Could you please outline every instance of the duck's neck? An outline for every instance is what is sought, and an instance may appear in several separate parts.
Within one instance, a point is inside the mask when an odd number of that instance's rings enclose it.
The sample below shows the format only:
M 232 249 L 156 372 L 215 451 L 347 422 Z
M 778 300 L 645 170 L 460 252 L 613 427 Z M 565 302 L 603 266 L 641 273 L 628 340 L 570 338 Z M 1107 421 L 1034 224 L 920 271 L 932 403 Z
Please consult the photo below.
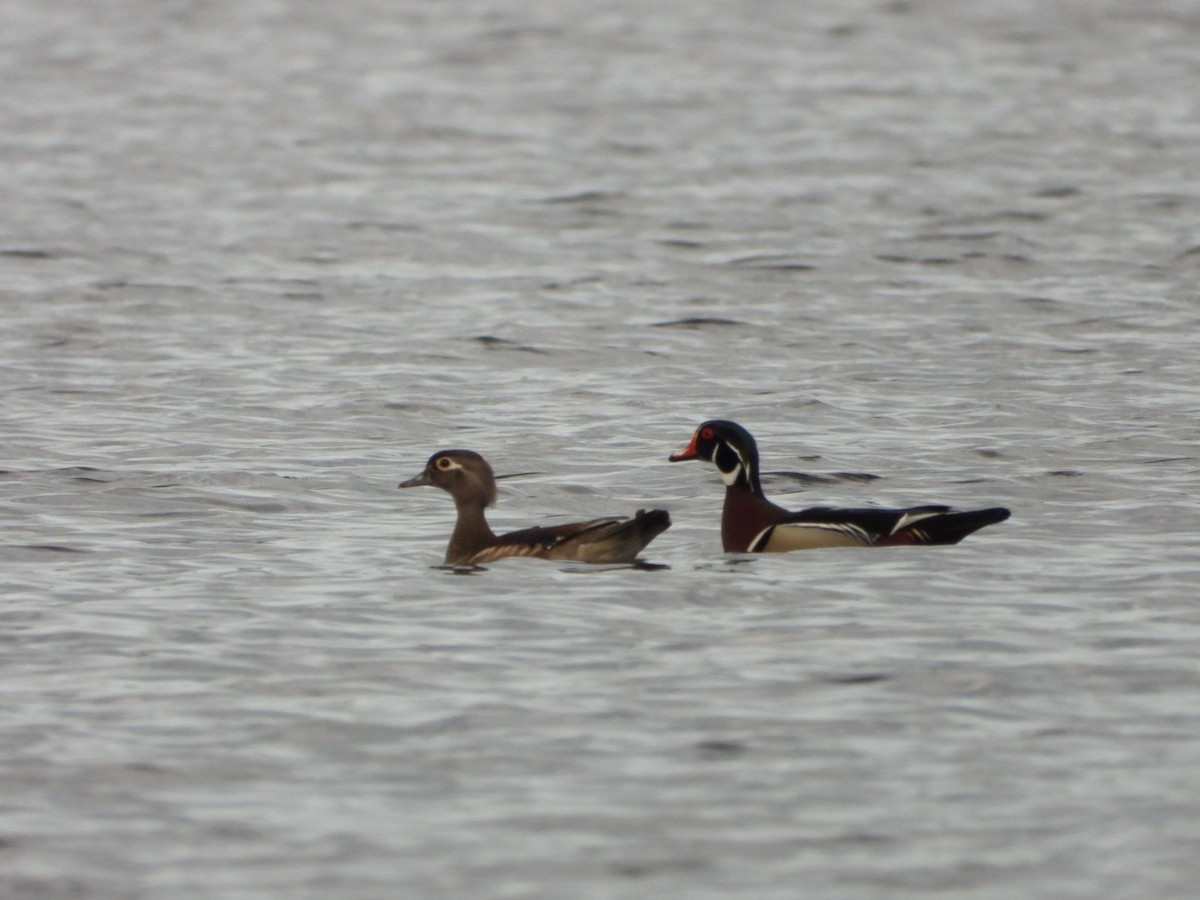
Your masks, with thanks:
M 747 552 L 753 539 L 769 526 L 778 522 L 787 514 L 786 510 L 767 500 L 754 477 L 753 484 L 745 479 L 740 479 L 727 487 L 722 511 L 721 528 L 723 548 L 727 552 Z
M 495 536 L 488 524 L 484 513 L 485 503 L 481 500 L 472 498 L 460 500 L 456 498 L 457 518 L 446 553 L 445 565 L 460 565 L 469 563 L 472 556 L 495 540 Z

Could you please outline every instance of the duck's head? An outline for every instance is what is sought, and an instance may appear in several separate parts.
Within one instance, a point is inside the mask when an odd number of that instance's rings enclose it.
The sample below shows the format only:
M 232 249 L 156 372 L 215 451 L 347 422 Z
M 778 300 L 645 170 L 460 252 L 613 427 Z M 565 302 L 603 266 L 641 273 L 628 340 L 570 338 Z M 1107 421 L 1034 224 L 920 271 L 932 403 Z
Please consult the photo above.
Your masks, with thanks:
M 438 451 L 431 456 L 421 474 L 399 484 L 399 488 L 406 488 L 430 485 L 438 487 L 450 493 L 457 503 L 476 502 L 483 506 L 495 505 L 497 493 L 493 469 L 482 456 L 470 450 L 453 449 Z
M 755 438 L 745 429 L 736 423 L 726 420 L 709 420 L 699 426 L 686 446 L 669 457 L 670 462 L 676 462 L 696 459 L 714 463 L 728 487 L 741 483 L 755 492 L 761 493 L 758 474 L 758 453 Z

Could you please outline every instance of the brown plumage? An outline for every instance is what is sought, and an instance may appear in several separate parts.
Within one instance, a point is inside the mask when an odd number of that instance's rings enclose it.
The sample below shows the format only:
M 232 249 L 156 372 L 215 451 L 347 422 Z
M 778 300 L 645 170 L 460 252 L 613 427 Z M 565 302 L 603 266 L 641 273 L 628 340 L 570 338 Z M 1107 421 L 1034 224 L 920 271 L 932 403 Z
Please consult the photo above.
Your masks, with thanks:
M 400 484 L 401 488 L 431 485 L 443 489 L 453 497 L 457 508 L 457 518 L 444 559 L 445 565 L 476 565 L 515 556 L 612 564 L 632 563 L 643 548 L 671 524 L 666 510 L 640 510 L 631 518 L 611 517 L 551 526 L 531 527 L 497 536 L 487 523 L 484 510 L 495 503 L 497 494 L 493 470 L 483 457 L 473 451 L 456 449 L 439 451 L 431 456 L 421 474 Z

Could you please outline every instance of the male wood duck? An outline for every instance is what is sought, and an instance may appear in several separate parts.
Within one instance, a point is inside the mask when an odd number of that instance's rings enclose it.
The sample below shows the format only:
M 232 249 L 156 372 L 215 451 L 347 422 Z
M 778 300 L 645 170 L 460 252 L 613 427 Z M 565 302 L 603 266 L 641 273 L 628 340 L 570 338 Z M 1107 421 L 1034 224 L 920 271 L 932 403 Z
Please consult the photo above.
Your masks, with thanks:
M 770 552 L 835 547 L 955 544 L 978 529 L 1010 518 L 1010 510 L 1000 507 L 960 512 L 943 505 L 926 505 L 901 509 L 852 508 L 840 509 L 817 507 L 791 512 L 765 498 L 759 479 L 759 458 L 755 439 L 743 427 L 731 421 L 711 420 L 699 425 L 689 444 L 668 458 L 673 462 L 697 459 L 714 463 L 727 486 L 720 527 L 725 552 Z
M 486 521 L 484 508 L 495 504 L 497 493 L 493 470 L 483 457 L 473 451 L 455 449 L 438 451 L 431 456 L 421 474 L 400 484 L 400 488 L 433 485 L 445 490 L 455 499 L 457 519 L 444 559 L 445 565 L 460 566 L 477 565 L 515 556 L 609 564 L 632 563 L 643 548 L 671 524 L 667 510 L 639 510 L 632 518 L 611 517 L 551 526 L 536 526 L 496 536 Z

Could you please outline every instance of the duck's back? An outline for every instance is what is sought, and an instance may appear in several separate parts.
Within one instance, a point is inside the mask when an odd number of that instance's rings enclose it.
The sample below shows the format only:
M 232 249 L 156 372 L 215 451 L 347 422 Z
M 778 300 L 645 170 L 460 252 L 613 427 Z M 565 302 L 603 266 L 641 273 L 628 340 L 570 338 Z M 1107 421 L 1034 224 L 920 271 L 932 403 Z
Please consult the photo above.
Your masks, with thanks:
M 633 518 L 611 517 L 551 526 L 537 526 L 499 535 L 491 546 L 482 549 L 472 556 L 471 563 L 480 564 L 510 557 L 527 557 L 558 560 L 570 560 L 595 563 L 631 563 L 651 540 L 670 526 L 670 515 L 664 510 L 639 510 Z

